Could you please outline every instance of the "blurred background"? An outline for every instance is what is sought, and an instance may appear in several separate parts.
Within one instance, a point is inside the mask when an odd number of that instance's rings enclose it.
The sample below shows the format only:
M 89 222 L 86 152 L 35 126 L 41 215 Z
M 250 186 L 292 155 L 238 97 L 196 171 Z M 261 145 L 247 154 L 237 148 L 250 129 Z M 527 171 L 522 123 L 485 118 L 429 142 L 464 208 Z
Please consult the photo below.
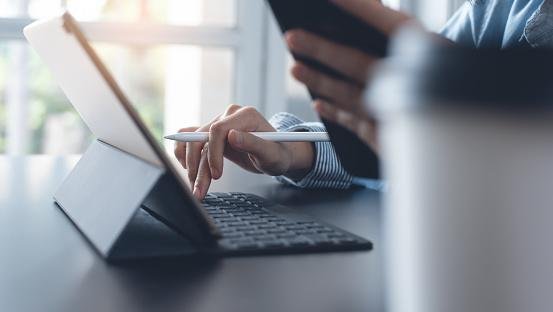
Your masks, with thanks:
M 288 72 L 291 63 L 274 20 L 262 0 L 0 0 L 0 154 L 18 155 L 33 154 L 81 154 L 93 138 L 53 80 L 49 72 L 27 44 L 22 35 L 22 27 L 36 19 L 55 16 L 63 10 L 69 10 L 82 24 L 84 30 L 96 49 L 156 137 L 161 138 L 162 134 L 177 131 L 180 127 L 198 125 L 207 122 L 231 103 L 254 106 L 268 117 L 278 111 L 289 111 L 307 120 L 317 120 L 310 108 L 307 92 L 289 77 Z M 439 30 L 445 21 L 464 1 L 460 0 L 389 0 L 383 2 L 395 8 L 400 8 L 417 16 L 432 30 Z

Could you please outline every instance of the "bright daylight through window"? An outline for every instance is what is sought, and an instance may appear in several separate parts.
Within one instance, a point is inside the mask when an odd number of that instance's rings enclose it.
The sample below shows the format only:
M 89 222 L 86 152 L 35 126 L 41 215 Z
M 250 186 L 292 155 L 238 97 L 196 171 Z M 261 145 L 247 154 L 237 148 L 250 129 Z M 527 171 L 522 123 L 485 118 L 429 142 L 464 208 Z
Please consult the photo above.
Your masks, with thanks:
M 19 154 L 33 153 L 60 154 L 82 153 L 91 139 L 90 134 L 53 80 L 48 70 L 37 56 L 29 47 L 20 33 L 21 26 L 35 19 L 54 16 L 64 9 L 69 10 L 83 24 L 86 34 L 90 33 L 96 49 L 157 138 L 161 138 L 163 133 L 176 130 L 179 126 L 196 124 L 205 121 L 233 100 L 235 75 L 235 52 L 231 43 L 219 42 L 210 42 L 204 45 L 202 41 L 187 43 L 187 33 L 193 37 L 195 32 L 210 31 L 223 33 L 236 25 L 237 1 L 231 0 L 54 0 L 0 0 L 0 22 L 2 26 L 0 46 L 0 153 Z
M 202 124 L 216 116 L 230 103 L 253 106 L 268 116 L 281 110 L 291 112 L 307 120 L 317 119 L 309 104 L 309 98 L 304 87 L 291 79 L 287 67 L 290 62 L 279 31 L 262 0 L 0 0 L 0 154 L 81 154 L 92 139 L 90 134 L 53 80 L 48 70 L 27 44 L 21 32 L 24 26 L 36 19 L 56 16 L 63 10 L 68 10 L 80 21 L 85 33 L 157 138 L 166 133 L 175 131 L 182 127 Z M 448 17 L 465 0 L 385 0 L 385 4 L 405 10 L 419 17 L 429 29 L 438 30 Z

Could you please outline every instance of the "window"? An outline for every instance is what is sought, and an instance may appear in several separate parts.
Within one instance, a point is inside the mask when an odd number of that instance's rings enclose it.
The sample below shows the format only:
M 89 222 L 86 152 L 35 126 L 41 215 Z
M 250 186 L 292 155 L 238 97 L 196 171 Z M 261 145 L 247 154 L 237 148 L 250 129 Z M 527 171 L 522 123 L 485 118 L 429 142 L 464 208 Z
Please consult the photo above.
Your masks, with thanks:
M 80 21 L 86 34 L 92 40 L 93 45 L 156 137 L 161 138 L 163 133 L 175 131 L 180 127 L 205 123 L 233 101 L 263 108 L 261 97 L 263 34 L 266 12 L 262 1 L 238 0 L 6 0 L 0 0 L 0 153 L 16 154 L 67 154 L 82 153 L 92 138 L 89 132 L 53 80 L 48 70 L 24 40 L 20 30 L 34 19 L 56 16 L 63 10 L 68 10 Z
M 285 48 L 278 28 L 262 0 L 244 0 L 0 0 L 0 154 L 69 154 L 82 153 L 92 137 L 57 86 L 37 55 L 30 49 L 22 35 L 22 28 L 35 19 L 55 16 L 62 10 L 69 10 L 81 23 L 86 34 L 156 137 L 184 126 L 198 125 L 211 119 L 230 103 L 255 106 L 268 116 L 280 111 L 290 111 L 307 120 L 317 120 L 309 105 L 309 98 L 305 88 L 291 79 L 288 70 L 291 60 Z M 401 8 L 421 18 L 430 29 L 436 30 L 464 0 L 386 0 L 387 5 Z

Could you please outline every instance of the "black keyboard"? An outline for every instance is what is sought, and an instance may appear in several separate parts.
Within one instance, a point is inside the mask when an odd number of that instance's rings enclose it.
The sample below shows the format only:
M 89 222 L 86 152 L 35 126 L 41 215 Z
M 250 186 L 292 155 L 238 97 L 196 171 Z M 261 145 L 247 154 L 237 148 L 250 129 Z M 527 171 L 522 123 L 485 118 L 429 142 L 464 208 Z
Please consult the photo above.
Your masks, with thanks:
M 227 251 L 243 252 L 252 251 L 279 252 L 298 252 L 371 249 L 372 245 L 369 241 L 329 225 L 314 220 L 289 209 L 269 203 L 265 199 L 251 194 L 239 193 L 211 193 L 206 196 L 203 203 L 206 210 L 212 218 L 219 229 L 222 237 L 219 241 L 219 247 Z

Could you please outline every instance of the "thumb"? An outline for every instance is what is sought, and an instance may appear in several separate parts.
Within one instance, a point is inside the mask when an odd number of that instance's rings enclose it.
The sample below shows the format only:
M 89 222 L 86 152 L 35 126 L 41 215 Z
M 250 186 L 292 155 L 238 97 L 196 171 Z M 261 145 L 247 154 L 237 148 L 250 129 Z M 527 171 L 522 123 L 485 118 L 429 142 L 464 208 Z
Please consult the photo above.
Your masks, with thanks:
M 230 130 L 228 137 L 228 141 L 233 148 L 241 152 L 248 153 L 258 165 L 260 170 L 268 174 L 275 175 L 279 175 L 287 169 L 289 161 L 282 157 L 282 151 L 283 147 L 280 143 L 264 140 L 252 134 L 235 130 Z

